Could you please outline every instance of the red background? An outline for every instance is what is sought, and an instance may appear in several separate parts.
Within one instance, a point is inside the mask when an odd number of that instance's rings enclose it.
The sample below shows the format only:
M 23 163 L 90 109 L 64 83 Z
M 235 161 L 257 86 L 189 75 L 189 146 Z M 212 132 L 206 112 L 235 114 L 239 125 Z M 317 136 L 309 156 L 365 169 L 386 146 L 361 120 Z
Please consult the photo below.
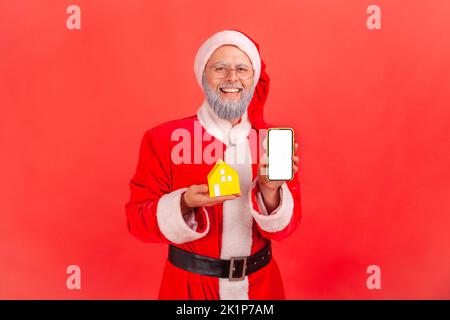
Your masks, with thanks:
M 283 276 L 288 299 L 408 298 L 450 298 L 450 48 L 450 1 L 355 1 L 259 1 L 229 1 L 219 4 L 209 1 L 105 1 L 14 1 L 0 0 L 0 173 L 0 298 L 81 298 L 152 299 L 156 297 L 166 253 L 166 246 L 140 242 L 127 232 L 124 207 L 129 195 L 128 183 L 136 167 L 140 141 L 145 131 L 161 122 L 194 114 L 201 103 L 203 96 L 193 74 L 193 59 L 200 44 L 214 32 L 227 28 L 241 29 L 259 42 L 271 81 L 271 92 L 266 105 L 266 119 L 281 126 L 292 126 L 301 139 L 300 145 L 303 218 L 301 227 L 289 238 L 274 247 Z M 366 267 L 372 264 L 381 266 L 382 290 L 368 290 L 366 286 Z M 67 30 L 66 25 L 66 6 L 77 3 L 81 8 L 81 30 Z M 371 3 L 381 6 L 382 30 L 370 30 L 366 28 L 367 8 Z M 82 290 L 66 289 L 66 267 L 72 264 L 80 265 Z

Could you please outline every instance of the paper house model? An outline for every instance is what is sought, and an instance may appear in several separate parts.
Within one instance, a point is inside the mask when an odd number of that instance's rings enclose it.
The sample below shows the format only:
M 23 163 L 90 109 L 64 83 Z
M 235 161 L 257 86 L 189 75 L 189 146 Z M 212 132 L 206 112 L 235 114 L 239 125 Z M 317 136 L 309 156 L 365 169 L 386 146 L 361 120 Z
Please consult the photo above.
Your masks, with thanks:
M 230 166 L 220 159 L 209 173 L 207 177 L 210 197 L 222 196 L 236 194 L 240 193 L 239 176 L 237 172 Z

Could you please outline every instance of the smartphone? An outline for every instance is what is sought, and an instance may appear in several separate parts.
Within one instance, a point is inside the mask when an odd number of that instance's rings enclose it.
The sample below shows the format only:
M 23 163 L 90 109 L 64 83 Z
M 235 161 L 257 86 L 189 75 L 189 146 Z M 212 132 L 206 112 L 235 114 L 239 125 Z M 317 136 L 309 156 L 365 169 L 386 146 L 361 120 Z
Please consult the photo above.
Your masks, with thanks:
M 268 171 L 268 180 L 283 180 L 287 181 L 293 179 L 293 174 L 292 159 L 294 146 L 294 134 L 292 128 L 268 128 L 267 143 Z

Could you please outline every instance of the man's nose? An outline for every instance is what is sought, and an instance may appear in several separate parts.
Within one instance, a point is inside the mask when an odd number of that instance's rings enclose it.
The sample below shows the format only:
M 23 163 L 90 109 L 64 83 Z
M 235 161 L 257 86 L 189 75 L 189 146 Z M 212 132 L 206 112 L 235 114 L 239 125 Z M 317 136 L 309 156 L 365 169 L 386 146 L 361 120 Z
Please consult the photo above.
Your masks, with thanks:
M 228 73 L 225 79 L 228 81 L 235 82 L 238 80 L 237 74 L 237 70 L 233 69 L 230 69 L 228 72 Z

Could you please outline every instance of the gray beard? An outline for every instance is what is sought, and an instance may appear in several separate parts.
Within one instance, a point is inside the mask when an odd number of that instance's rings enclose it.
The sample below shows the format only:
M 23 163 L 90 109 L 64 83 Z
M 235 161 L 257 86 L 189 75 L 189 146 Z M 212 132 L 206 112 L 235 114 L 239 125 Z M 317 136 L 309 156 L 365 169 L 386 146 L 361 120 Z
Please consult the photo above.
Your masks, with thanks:
M 228 100 L 224 101 L 220 96 L 220 94 L 210 88 L 206 81 L 206 77 L 204 75 L 202 78 L 202 84 L 206 97 L 208 103 L 217 116 L 223 119 L 230 120 L 237 119 L 241 117 L 245 112 L 247 108 L 253 97 L 254 89 L 250 90 L 243 90 L 241 96 L 240 100 Z

